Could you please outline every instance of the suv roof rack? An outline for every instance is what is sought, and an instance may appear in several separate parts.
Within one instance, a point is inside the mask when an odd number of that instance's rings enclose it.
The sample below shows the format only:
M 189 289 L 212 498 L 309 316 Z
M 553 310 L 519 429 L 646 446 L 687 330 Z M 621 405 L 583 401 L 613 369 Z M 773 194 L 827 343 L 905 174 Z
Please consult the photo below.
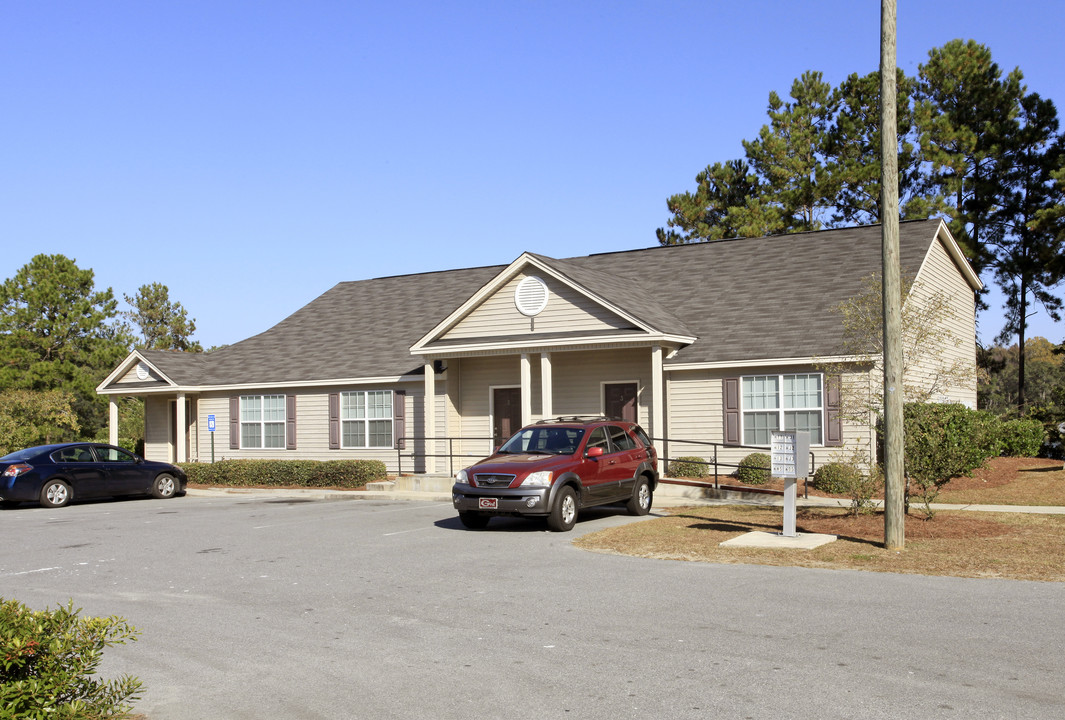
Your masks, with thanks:
M 603 415 L 585 415 L 581 416 L 575 415 L 573 416 L 560 416 L 553 418 L 543 419 L 534 424 L 536 424 L 581 423 L 589 422 L 612 421 L 613 419 Z

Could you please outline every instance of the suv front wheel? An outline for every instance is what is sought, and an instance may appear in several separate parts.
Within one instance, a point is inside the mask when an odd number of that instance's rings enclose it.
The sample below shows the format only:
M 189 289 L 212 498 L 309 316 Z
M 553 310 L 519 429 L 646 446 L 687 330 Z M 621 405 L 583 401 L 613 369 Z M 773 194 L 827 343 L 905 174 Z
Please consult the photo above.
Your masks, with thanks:
M 577 515 L 577 503 L 576 494 L 572 486 L 566 486 L 560 490 L 547 521 L 549 529 L 556 532 L 567 532 L 574 527 Z

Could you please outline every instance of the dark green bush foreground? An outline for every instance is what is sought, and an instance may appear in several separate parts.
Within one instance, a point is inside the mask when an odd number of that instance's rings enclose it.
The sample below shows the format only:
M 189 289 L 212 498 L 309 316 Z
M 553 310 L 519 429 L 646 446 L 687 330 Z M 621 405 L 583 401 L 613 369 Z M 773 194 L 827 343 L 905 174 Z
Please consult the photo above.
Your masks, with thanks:
M 54 610 L 34 611 L 16 601 L 0 598 L 0 717 L 8 718 L 80 720 L 127 717 L 141 690 L 141 681 L 128 675 L 117 680 L 105 681 L 95 676 L 104 647 L 135 640 L 137 631 L 122 618 L 112 616 L 107 618 L 78 617 L 80 610 L 73 609 L 72 603 Z
M 770 480 L 771 458 L 769 454 L 756 452 L 748 455 L 740 461 L 736 474 L 737 479 L 747 484 L 757 485 L 766 484 Z
M 187 474 L 190 483 L 204 485 L 234 487 L 277 487 L 284 486 L 358 488 L 369 482 L 386 478 L 388 473 L 383 462 L 374 460 L 339 460 L 329 461 L 246 459 L 242 460 L 224 460 L 214 463 L 189 463 L 180 465 Z

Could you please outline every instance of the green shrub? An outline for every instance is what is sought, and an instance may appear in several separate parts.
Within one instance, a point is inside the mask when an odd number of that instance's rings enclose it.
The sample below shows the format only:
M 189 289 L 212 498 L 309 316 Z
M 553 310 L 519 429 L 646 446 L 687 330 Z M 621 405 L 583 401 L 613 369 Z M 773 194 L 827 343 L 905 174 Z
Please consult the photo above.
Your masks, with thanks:
M 884 488 L 884 476 L 881 466 L 874 466 L 869 474 L 858 473 L 856 478 L 851 481 L 847 493 L 850 497 L 852 502 L 851 509 L 853 515 L 868 514 L 875 510 L 876 504 L 873 499 L 881 494 Z
M 703 458 L 691 456 L 684 456 L 677 459 L 670 463 L 668 469 L 668 476 L 675 478 L 700 478 L 710 476 L 709 467 Z
M 249 459 L 225 460 L 214 463 L 189 463 L 180 465 L 192 484 L 232 487 L 278 487 L 285 486 L 358 488 L 369 482 L 387 477 L 387 471 L 383 462 L 375 460 L 340 460 L 328 461 Z
M 1012 419 L 1000 422 L 999 443 L 1000 455 L 1010 457 L 1034 457 L 1038 455 L 1042 447 L 1045 431 L 1044 425 L 1040 421 L 1033 419 Z
M 814 472 L 812 486 L 820 491 L 840 495 L 850 494 L 855 483 L 861 479 L 862 474 L 858 467 L 851 463 L 845 462 L 829 462 L 819 468 Z
M 117 680 L 105 681 L 96 676 L 104 647 L 136 640 L 137 631 L 120 617 L 81 618 L 71 604 L 54 610 L 34 611 L 18 602 L 0 597 L 0 717 L 39 720 L 46 718 L 70 720 L 85 718 L 126 717 L 141 690 L 141 682 L 128 674 Z
M 989 458 L 998 454 L 1000 434 L 991 415 L 956 404 L 926 404 L 910 403 L 904 407 L 905 429 L 905 473 L 918 497 L 924 504 L 923 512 L 929 519 L 935 514 L 931 507 L 942 487 L 952 478 L 969 475 Z
M 770 477 L 771 461 L 771 455 L 756 452 L 748 455 L 740 461 L 736 474 L 737 479 L 744 483 L 754 485 L 761 485 L 767 483 Z

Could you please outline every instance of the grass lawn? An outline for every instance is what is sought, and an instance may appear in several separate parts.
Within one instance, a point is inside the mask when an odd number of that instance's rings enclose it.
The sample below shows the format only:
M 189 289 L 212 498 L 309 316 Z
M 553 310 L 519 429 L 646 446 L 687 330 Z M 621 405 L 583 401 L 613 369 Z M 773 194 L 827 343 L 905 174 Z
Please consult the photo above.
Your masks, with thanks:
M 854 517 L 843 509 L 799 508 L 797 520 L 798 532 L 835 534 L 838 540 L 813 550 L 722 548 L 719 543 L 751 531 L 780 532 L 783 523 L 781 507 L 715 506 L 655 509 L 668 515 L 605 530 L 579 538 L 574 544 L 589 550 L 647 557 L 705 562 L 779 565 L 984 578 L 997 578 L 1065 582 L 1065 515 L 940 511 L 928 521 L 914 509 L 905 521 L 906 546 L 900 553 L 883 549 L 884 519 L 880 512 Z M 939 502 L 952 503 L 1065 506 L 1065 473 L 1061 462 L 1036 459 L 998 459 L 970 478 L 953 479 L 940 495 Z

